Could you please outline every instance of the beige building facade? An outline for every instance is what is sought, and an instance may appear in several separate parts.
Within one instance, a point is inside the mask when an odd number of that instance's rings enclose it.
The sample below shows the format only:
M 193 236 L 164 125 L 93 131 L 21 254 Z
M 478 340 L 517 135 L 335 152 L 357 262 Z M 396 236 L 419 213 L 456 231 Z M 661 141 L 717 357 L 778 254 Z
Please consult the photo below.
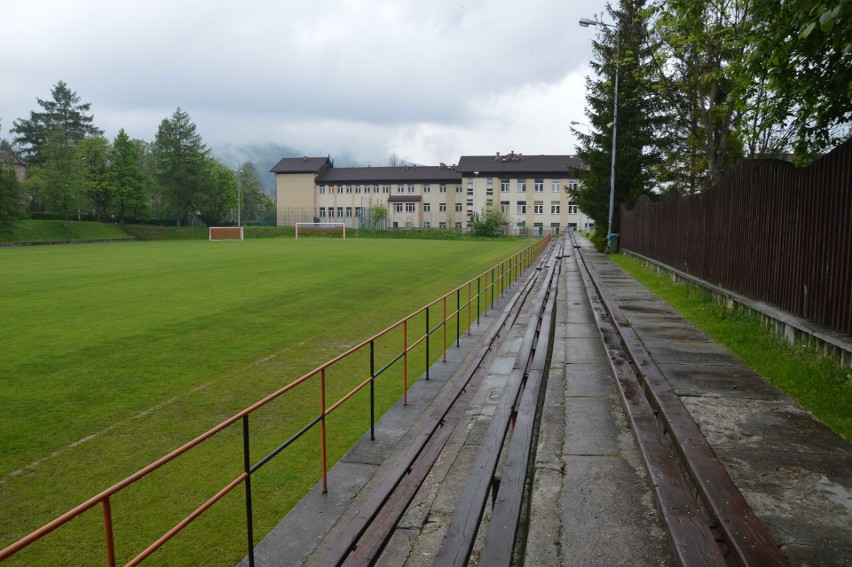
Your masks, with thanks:
M 584 166 L 576 157 L 565 155 L 526 156 L 513 153 L 502 155 L 490 156 L 462 156 L 458 165 L 381 167 L 335 168 L 330 158 L 283 158 L 271 171 L 275 174 L 277 194 L 277 225 L 292 225 L 298 222 L 343 222 L 349 228 L 373 226 L 372 210 L 380 205 L 389 209 L 385 228 L 410 229 L 442 229 L 469 230 L 471 215 L 497 207 L 508 216 L 512 233 L 542 234 L 546 231 L 557 233 L 590 228 L 591 220 L 574 205 L 567 190 L 578 186 L 575 171 Z

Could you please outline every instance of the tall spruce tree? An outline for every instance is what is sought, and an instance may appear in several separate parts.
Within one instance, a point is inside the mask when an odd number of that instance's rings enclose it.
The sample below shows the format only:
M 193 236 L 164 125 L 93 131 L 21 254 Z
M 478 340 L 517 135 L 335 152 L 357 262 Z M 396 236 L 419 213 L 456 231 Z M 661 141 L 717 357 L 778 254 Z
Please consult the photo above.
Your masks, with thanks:
M 649 56 L 643 12 L 644 0 L 622 0 L 617 9 L 608 6 L 607 11 L 614 27 L 600 27 L 597 39 L 593 41 L 594 59 L 589 63 L 598 78 L 586 77 L 587 102 L 586 113 L 591 129 L 591 133 L 579 135 L 580 143 L 576 153 L 588 168 L 577 172 L 581 183 L 572 196 L 578 207 L 595 220 L 596 227 L 595 244 L 602 249 L 607 237 L 611 180 L 612 139 L 614 116 L 615 75 L 618 70 L 618 105 L 616 131 L 615 206 L 612 232 L 619 232 L 618 208 L 620 204 L 632 205 L 640 195 L 651 190 L 653 170 L 661 159 L 654 135 L 661 122 L 661 113 L 657 101 L 651 95 L 646 72 Z
M 68 88 L 65 82 L 60 81 L 51 88 L 52 100 L 36 99 L 42 110 L 41 112 L 31 111 L 29 119 L 17 119 L 9 131 L 17 134 L 14 141 L 21 150 L 22 155 L 30 165 L 40 165 L 45 161 L 43 150 L 52 132 L 58 129 L 62 131 L 62 137 L 72 146 L 87 136 L 102 135 L 102 131 L 93 125 L 93 117 L 90 113 L 91 103 L 81 104 L 79 95 Z
M 206 179 L 206 168 L 209 151 L 196 131 L 196 126 L 186 112 L 178 107 L 171 117 L 162 121 L 157 132 L 153 150 L 156 167 L 156 180 L 160 187 L 167 205 L 174 217 L 178 226 L 183 222 L 189 222 L 190 218 L 197 212 L 200 198 Z

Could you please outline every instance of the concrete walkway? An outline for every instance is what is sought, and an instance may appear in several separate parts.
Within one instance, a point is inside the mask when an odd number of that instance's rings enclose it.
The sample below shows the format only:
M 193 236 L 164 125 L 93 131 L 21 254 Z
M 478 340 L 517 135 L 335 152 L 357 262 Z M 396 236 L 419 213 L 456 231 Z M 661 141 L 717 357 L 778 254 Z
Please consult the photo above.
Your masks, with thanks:
M 793 565 L 852 565 L 852 450 L 848 444 L 654 296 L 603 255 L 585 245 L 584 253 L 604 280 L 663 373 L 676 390 L 741 491 Z M 590 565 L 670 565 L 672 560 L 617 393 L 615 382 L 577 267 L 575 250 L 566 247 L 557 305 L 556 332 L 537 445 L 526 541 L 516 552 L 516 563 L 539 566 Z M 450 350 L 450 362 L 433 366 L 431 382 L 419 381 L 412 387 L 408 408 L 394 407 L 377 426 L 377 442 L 365 438 L 330 472 L 330 494 L 322 495 L 316 486 L 257 548 L 256 565 L 315 565 L 348 518 L 352 517 L 383 470 L 401 448 L 484 333 L 492 315 L 457 349 Z M 488 372 L 467 413 L 385 549 L 379 565 L 431 565 L 499 397 L 524 331 L 517 325 L 489 364 Z M 478 563 L 476 549 L 470 563 Z
M 772 386 L 723 347 L 688 322 L 603 255 L 586 248 L 586 256 L 601 276 L 654 360 L 674 388 L 736 484 L 792 565 L 852 565 L 852 445 L 831 431 L 795 402 Z

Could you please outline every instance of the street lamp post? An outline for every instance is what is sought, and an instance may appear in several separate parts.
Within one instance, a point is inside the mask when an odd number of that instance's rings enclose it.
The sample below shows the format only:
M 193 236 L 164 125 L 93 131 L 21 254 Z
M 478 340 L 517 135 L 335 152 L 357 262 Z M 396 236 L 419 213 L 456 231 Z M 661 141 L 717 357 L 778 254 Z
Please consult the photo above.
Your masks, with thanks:
M 603 26 L 615 29 L 617 39 L 616 43 L 617 53 L 616 53 L 614 101 L 613 119 L 612 126 L 613 127 L 611 161 L 611 170 L 610 193 L 607 240 L 607 249 L 611 252 L 615 252 L 611 243 L 611 238 L 613 237 L 612 228 L 614 212 L 615 190 L 616 139 L 617 129 L 618 94 L 620 53 L 620 31 L 617 26 L 586 18 L 579 19 L 580 27 L 599 26 Z

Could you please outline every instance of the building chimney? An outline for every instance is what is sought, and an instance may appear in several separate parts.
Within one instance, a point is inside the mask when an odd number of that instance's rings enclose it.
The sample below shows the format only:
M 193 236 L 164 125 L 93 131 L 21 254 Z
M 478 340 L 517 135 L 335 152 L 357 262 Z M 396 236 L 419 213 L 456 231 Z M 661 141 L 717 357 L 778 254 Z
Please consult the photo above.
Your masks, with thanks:
M 496 154 L 495 161 L 500 161 L 500 153 L 499 150 Z

